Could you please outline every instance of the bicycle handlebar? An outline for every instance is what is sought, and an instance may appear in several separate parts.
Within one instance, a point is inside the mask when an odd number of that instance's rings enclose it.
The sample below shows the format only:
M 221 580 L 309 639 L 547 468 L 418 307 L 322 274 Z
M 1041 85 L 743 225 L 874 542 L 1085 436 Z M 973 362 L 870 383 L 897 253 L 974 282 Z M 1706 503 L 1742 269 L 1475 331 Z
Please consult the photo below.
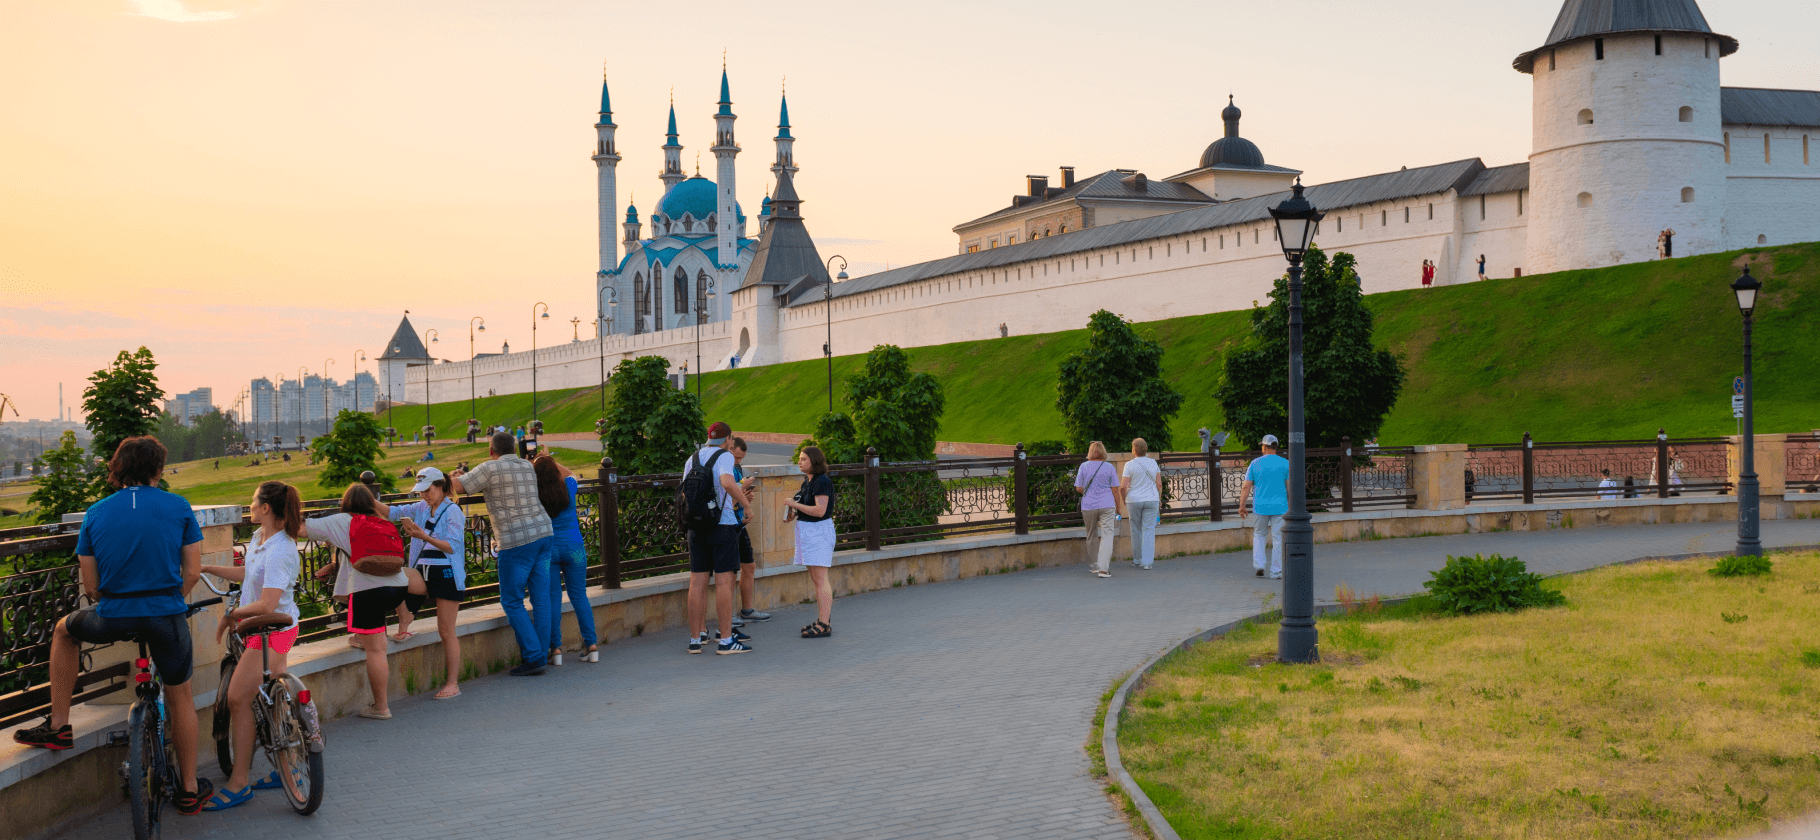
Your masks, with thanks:
M 220 596 L 191 603 L 185 613 L 186 617 L 191 617 L 199 613 L 206 607 L 222 603 L 223 599 Z

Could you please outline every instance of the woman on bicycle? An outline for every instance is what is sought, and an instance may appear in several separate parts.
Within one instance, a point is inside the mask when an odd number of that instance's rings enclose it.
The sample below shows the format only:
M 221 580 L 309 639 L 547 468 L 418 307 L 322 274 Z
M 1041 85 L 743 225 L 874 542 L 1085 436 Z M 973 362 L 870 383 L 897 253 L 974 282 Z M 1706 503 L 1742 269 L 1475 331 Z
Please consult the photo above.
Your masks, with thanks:
M 215 634 L 219 643 L 239 620 L 275 612 L 291 616 L 290 628 L 270 634 L 271 648 L 266 661 L 273 676 L 285 673 L 287 655 L 297 638 L 300 613 L 293 596 L 302 564 L 295 540 L 303 531 L 299 490 L 280 481 L 266 481 L 257 488 L 249 508 L 251 521 L 259 527 L 248 542 L 244 566 L 202 566 L 202 572 L 242 584 L 239 607 L 224 613 Z M 255 658 L 250 658 L 234 669 L 227 693 L 231 709 L 234 764 L 224 785 L 203 806 L 202 811 L 219 811 L 249 802 L 255 790 L 281 787 L 276 770 L 256 783 L 248 783 L 254 749 L 253 696 L 266 679 Z M 245 644 L 249 652 L 263 649 L 260 636 L 249 636 Z
M 403 522 L 403 530 L 411 537 L 408 560 L 425 580 L 427 591 L 424 595 L 407 595 L 397 614 L 399 628 L 393 639 L 401 642 L 411 637 L 409 629 L 415 614 L 426 599 L 435 599 L 437 627 L 445 656 L 446 679 L 443 686 L 433 697 L 438 700 L 452 699 L 460 694 L 459 679 L 461 668 L 460 642 L 456 630 L 458 610 L 465 591 L 464 512 L 449 496 L 450 482 L 437 468 L 426 468 L 419 472 L 413 491 L 422 499 L 407 505 L 388 505 L 390 519 Z
M 541 454 L 532 461 L 538 484 L 539 501 L 551 518 L 555 548 L 550 577 L 550 607 L 546 625 L 550 648 L 548 662 L 561 665 L 562 592 L 567 589 L 585 649 L 580 659 L 585 662 L 598 662 L 597 636 L 591 604 L 585 594 L 587 555 L 579 525 L 575 501 L 579 485 L 571 472 L 548 454 Z
M 340 500 L 341 513 L 305 520 L 304 526 L 311 539 L 326 541 L 340 551 L 340 563 L 325 566 L 316 573 L 319 578 L 335 574 L 334 597 L 347 599 L 347 628 L 365 653 L 366 670 L 373 702 L 358 713 L 358 717 L 380 720 L 391 719 L 387 694 L 389 666 L 386 656 L 385 622 L 387 618 L 404 600 L 406 594 L 426 592 L 422 577 L 406 567 L 391 575 L 379 576 L 359 572 L 353 565 L 350 529 L 356 516 L 390 520 L 389 507 L 379 501 L 367 486 L 356 483 L 350 485 Z

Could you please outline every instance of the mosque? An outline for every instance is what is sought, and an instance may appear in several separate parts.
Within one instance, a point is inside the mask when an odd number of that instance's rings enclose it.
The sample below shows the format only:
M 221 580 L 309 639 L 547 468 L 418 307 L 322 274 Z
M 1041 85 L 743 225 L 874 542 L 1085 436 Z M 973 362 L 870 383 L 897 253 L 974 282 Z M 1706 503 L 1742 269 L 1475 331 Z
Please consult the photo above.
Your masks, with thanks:
M 1183 172 L 1154 179 L 1137 170 L 1114 170 L 1079 179 L 1063 166 L 1055 183 L 1034 175 L 1008 206 L 956 225 L 956 255 L 831 283 L 802 217 L 786 107 L 781 107 L 771 192 L 753 240 L 734 196 L 735 121 L 724 70 L 713 146 L 716 180 L 684 176 L 673 107 L 661 176 L 665 189 L 643 238 L 636 208 L 628 206 L 621 237 L 616 203 L 614 127 L 604 85 L 596 133 L 601 262 L 596 277 L 602 318 L 613 318 L 605 338 L 538 354 L 544 375 L 586 386 L 599 381 L 596 354 L 608 365 L 636 356 L 665 355 L 675 368 L 694 360 L 696 313 L 702 313 L 702 369 L 769 364 L 860 352 L 882 342 L 908 347 L 1080 328 L 1101 307 L 1138 321 L 1242 309 L 1265 297 L 1285 266 L 1268 212 L 1304 172 L 1268 162 L 1265 148 L 1241 136 L 1238 102 L 1223 103 L 1224 130 Z M 1742 45 L 1711 28 L 1695 0 L 1566 0 L 1544 40 L 1511 62 L 1532 84 L 1532 151 L 1526 161 L 1490 166 L 1473 157 L 1307 187 L 1306 197 L 1326 214 L 1315 240 L 1323 249 L 1352 252 L 1367 293 L 1417 287 L 1430 263 L 1436 285 L 1820 240 L 1820 172 L 1810 146 L 1820 131 L 1820 91 L 1723 87 L 1719 64 Z M 529 353 L 479 360 L 482 388 L 529 391 Z M 438 399 L 467 395 L 467 362 L 409 368 L 412 394 L 427 373 Z

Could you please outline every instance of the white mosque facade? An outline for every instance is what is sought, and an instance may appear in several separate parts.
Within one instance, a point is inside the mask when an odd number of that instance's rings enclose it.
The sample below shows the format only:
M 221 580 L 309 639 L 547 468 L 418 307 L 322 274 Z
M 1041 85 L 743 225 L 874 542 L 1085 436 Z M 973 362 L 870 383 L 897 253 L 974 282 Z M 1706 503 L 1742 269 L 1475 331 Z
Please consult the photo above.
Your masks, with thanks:
M 1100 307 L 1140 321 L 1247 308 L 1264 297 L 1285 266 L 1268 214 L 1300 171 L 1265 163 L 1261 150 L 1238 135 L 1239 109 L 1228 103 L 1225 134 L 1186 172 L 1158 179 L 1121 169 L 1077 181 L 1066 168 L 1055 187 L 1036 177 L 1008 208 L 957 226 L 960 254 L 830 284 L 801 216 L 787 117 L 780 120 L 772 195 L 754 241 L 733 198 L 733 122 L 724 77 L 715 144 L 716 181 L 682 177 L 673 116 L 661 198 L 645 239 L 630 207 L 622 238 L 615 221 L 613 126 L 604 90 L 596 153 L 601 193 L 600 308 L 615 317 L 607 337 L 540 351 L 541 388 L 597 384 L 599 364 L 655 353 L 696 371 L 694 319 L 679 292 L 696 302 L 707 279 L 716 284 L 701 335 L 703 367 L 721 369 L 820 358 L 831 321 L 834 353 L 859 353 L 883 342 L 909 347 L 1021 334 L 1077 329 Z M 1480 278 L 1507 277 L 1656 260 L 1665 230 L 1673 257 L 1820 239 L 1820 91 L 1722 87 L 1719 63 L 1740 47 L 1735 39 L 1713 32 L 1694 0 L 1567 0 L 1543 46 L 1516 57 L 1514 68 L 1533 77 L 1532 150 L 1528 161 L 1488 167 L 1476 157 L 1307 187 L 1306 195 L 1326 215 L 1316 240 L 1323 249 L 1352 252 L 1367 293 L 1417 286 L 1424 260 L 1434 261 L 1438 286 Z M 466 398 L 469 372 L 464 362 L 409 368 L 407 393 L 420 393 L 428 373 L 434 400 Z M 500 393 L 530 390 L 528 352 L 482 359 L 474 374 Z

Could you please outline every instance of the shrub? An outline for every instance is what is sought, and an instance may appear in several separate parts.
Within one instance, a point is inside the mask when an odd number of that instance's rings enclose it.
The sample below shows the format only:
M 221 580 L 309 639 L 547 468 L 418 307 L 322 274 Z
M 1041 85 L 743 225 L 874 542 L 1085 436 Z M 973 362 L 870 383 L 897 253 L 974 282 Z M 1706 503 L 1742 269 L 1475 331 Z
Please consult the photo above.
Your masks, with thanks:
M 1530 607 L 1556 606 L 1565 603 L 1565 597 L 1560 592 L 1542 587 L 1543 576 L 1527 571 L 1526 564 L 1514 557 L 1473 555 L 1469 557 L 1450 555 L 1444 567 L 1433 573 L 1424 586 L 1448 615 L 1464 615 L 1489 612 L 1511 612 Z
M 1707 573 L 1715 577 L 1735 577 L 1768 575 L 1771 571 L 1773 564 L 1767 557 L 1748 555 L 1744 556 L 1731 556 L 1720 558 Z

